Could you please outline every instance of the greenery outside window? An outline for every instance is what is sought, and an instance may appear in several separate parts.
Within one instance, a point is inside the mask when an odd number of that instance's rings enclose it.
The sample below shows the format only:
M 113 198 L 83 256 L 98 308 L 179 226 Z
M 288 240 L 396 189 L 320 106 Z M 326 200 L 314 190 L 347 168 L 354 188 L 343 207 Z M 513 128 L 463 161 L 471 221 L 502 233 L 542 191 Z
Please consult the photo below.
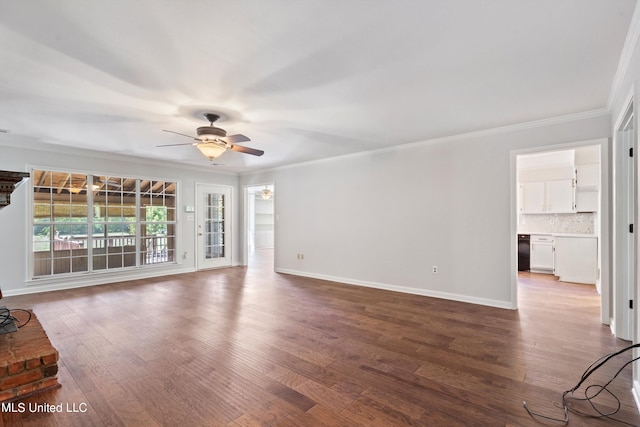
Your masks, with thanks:
M 45 170 L 34 170 L 32 174 L 33 192 L 33 273 L 34 278 L 56 275 L 131 268 L 153 264 L 163 264 L 175 262 L 176 226 L 176 182 Z

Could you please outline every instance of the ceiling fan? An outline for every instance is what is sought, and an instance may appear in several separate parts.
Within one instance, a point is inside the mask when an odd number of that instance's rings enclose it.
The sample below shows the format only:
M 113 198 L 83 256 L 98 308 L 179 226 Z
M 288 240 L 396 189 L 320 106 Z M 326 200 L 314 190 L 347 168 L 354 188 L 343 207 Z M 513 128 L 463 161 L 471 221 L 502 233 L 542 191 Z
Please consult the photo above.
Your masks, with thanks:
M 205 113 L 204 116 L 206 120 L 210 122 L 209 126 L 198 127 L 196 131 L 198 136 L 196 137 L 169 130 L 163 130 L 163 131 L 180 135 L 193 139 L 195 142 L 190 143 L 158 145 L 157 147 L 188 145 L 196 146 L 203 154 L 211 160 L 218 157 L 228 150 L 259 156 L 263 155 L 264 151 L 234 144 L 249 141 L 251 140 L 243 134 L 227 135 L 225 130 L 212 125 L 221 117 L 217 114 L 211 113 Z

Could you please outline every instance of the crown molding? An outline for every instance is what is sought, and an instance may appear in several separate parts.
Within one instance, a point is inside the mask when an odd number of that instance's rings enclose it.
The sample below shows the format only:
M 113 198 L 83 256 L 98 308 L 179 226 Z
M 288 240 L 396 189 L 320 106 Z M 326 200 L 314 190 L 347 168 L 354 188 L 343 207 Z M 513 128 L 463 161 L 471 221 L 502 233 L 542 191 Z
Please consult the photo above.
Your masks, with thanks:
M 628 70 L 632 57 L 640 36 L 640 3 L 637 3 L 633 13 L 623 48 L 621 52 L 616 71 L 612 84 L 607 103 L 607 110 L 612 111 L 614 104 L 619 97 L 623 82 Z
M 240 173 L 240 176 L 244 177 L 281 170 L 347 159 L 399 151 L 406 150 L 423 146 L 446 143 L 508 133 L 554 125 L 609 115 L 611 114 L 608 108 L 602 108 L 600 109 L 537 120 L 464 133 L 403 144 L 331 157 L 313 160 L 270 168 Z
M 4 146 L 9 147 L 48 153 L 65 154 L 82 157 L 118 162 L 123 162 L 168 168 L 177 169 L 186 169 L 209 173 L 232 176 L 239 176 L 239 172 L 216 170 L 212 171 L 210 166 L 195 165 L 190 163 L 183 162 L 162 160 L 133 155 L 80 148 L 46 142 L 30 137 L 12 134 L 4 134 L 0 133 L 0 147 Z

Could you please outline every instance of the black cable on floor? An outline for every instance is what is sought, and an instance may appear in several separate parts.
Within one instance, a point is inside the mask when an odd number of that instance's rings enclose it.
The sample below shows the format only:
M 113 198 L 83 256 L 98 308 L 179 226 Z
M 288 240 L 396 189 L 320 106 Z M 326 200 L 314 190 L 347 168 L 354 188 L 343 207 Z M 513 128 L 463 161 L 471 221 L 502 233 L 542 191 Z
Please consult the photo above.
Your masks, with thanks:
M 32 316 L 31 311 L 23 309 L 16 309 L 10 310 L 6 308 L 2 308 L 0 311 L 0 326 L 4 326 L 12 323 L 16 324 L 17 328 L 20 328 L 28 324 Z M 22 312 L 27 313 L 28 317 L 27 320 L 20 324 L 19 319 L 13 316 L 12 312 L 17 312 Z
M 572 388 L 563 392 L 562 397 L 562 408 L 564 412 L 564 417 L 563 419 L 545 415 L 530 410 L 526 402 L 523 403 L 524 408 L 531 417 L 538 418 L 561 423 L 566 425 L 569 420 L 568 412 L 571 412 L 581 416 L 596 418 L 604 418 L 631 426 L 635 425 L 612 417 L 620 410 L 621 403 L 618 397 L 611 391 L 607 388 L 611 383 L 622 371 L 627 366 L 640 358 L 637 357 L 627 362 L 614 374 L 612 378 L 603 385 L 593 384 L 586 387 L 584 391 L 584 397 L 578 397 L 573 395 L 592 374 L 610 360 L 619 355 L 635 348 L 639 348 L 640 344 L 635 344 L 612 353 L 603 356 L 592 363 L 585 371 L 582 375 L 579 382 Z M 606 412 L 602 411 L 593 400 L 602 393 L 606 393 L 614 399 L 617 405 L 616 409 Z M 587 401 L 598 415 L 588 414 L 568 406 L 568 400 Z

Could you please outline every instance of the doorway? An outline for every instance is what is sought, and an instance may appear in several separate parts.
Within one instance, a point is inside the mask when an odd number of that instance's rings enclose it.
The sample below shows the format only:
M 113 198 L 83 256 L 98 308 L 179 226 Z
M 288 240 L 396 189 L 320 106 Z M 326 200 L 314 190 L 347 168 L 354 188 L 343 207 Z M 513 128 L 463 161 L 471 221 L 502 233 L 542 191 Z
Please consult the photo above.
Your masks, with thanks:
M 634 334 L 633 319 L 633 306 L 636 270 L 636 240 L 634 231 L 636 212 L 635 195 L 636 191 L 635 162 L 633 157 L 634 141 L 634 119 L 633 102 L 630 101 L 627 108 L 618 121 L 613 147 L 615 163 L 613 201 L 614 210 L 613 257 L 614 262 L 613 277 L 613 293 L 614 319 L 612 323 L 612 330 L 617 337 L 627 340 L 632 340 Z
M 244 191 L 245 195 L 245 257 L 247 264 L 256 259 L 256 255 L 259 251 L 262 258 L 266 257 L 265 253 L 269 253 L 272 259 L 275 242 L 275 187 L 273 183 L 266 184 L 246 186 Z
M 608 180 L 607 155 L 608 139 L 599 139 L 565 144 L 561 146 L 530 149 L 512 153 L 512 201 L 512 239 L 514 250 L 512 261 L 513 280 L 512 284 L 513 308 L 518 307 L 518 238 L 526 235 L 531 239 L 530 270 L 547 275 L 551 279 L 575 283 L 594 284 L 600 296 L 602 323 L 609 324 L 608 269 L 608 255 L 602 251 L 602 245 L 607 246 L 608 236 Z
M 205 184 L 196 184 L 196 234 L 197 270 L 231 266 L 232 261 L 231 234 L 230 226 L 231 214 L 231 187 Z

